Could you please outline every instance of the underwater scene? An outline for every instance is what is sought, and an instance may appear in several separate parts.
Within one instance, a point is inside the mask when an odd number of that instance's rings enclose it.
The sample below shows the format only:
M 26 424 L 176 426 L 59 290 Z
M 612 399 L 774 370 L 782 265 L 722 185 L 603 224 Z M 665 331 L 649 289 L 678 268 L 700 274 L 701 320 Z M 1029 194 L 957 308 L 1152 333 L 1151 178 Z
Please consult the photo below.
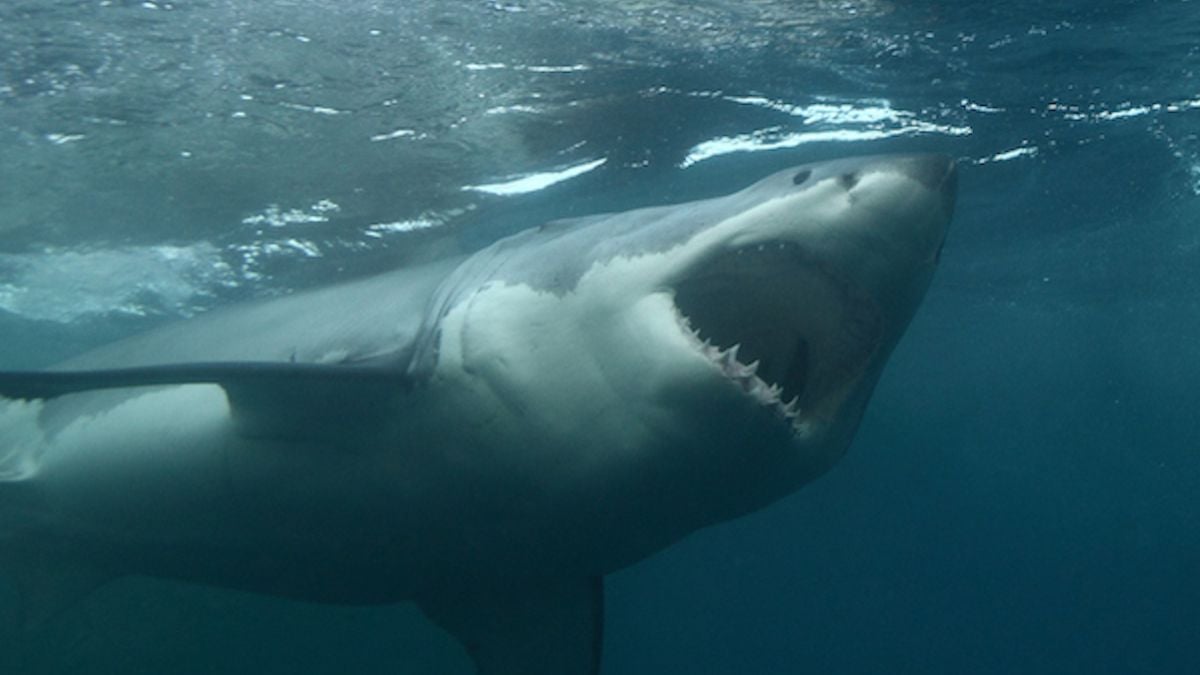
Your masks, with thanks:
M 35 675 L 362 674 L 502 675 L 1196 673 L 1200 663 L 1200 2 L 1192 0 L 309 0 L 3 0 L 0 24 L 0 672 Z

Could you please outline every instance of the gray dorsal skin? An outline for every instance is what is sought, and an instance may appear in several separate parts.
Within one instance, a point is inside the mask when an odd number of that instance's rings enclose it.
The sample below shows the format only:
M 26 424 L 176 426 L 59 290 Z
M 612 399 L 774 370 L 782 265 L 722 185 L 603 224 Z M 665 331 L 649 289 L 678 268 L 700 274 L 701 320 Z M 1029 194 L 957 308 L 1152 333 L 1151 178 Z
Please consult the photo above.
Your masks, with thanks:
M 941 156 L 865 157 L 794 167 L 725 197 L 552 223 L 520 233 L 469 256 L 324 289 L 218 311 L 95 350 L 43 372 L 0 372 L 0 570 L 22 585 L 27 617 L 42 621 L 108 578 L 135 573 L 330 603 L 417 602 L 428 616 L 459 639 L 484 675 L 594 675 L 599 672 L 604 575 L 644 558 L 696 530 L 762 508 L 825 472 L 846 450 L 882 367 L 925 293 L 941 249 L 956 193 L 954 163 Z

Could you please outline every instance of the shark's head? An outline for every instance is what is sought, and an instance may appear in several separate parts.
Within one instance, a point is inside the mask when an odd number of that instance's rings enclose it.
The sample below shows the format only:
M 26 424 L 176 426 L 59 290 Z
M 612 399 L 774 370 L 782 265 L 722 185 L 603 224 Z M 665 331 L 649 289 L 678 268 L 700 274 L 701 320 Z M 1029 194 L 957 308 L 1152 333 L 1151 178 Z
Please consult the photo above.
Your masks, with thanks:
M 659 452 L 693 463 L 710 462 L 721 473 L 738 466 L 777 482 L 782 493 L 824 471 L 844 453 L 885 360 L 916 310 L 937 263 L 955 200 L 955 170 L 952 160 L 938 156 L 895 156 L 852 159 L 800 166 L 776 173 L 735 194 L 710 200 L 555 223 L 511 237 L 478 254 L 460 273 L 454 293 L 446 296 L 439 357 L 474 380 L 519 420 L 512 423 L 533 443 L 597 454 Z M 779 495 L 765 494 L 729 508 L 744 511 Z

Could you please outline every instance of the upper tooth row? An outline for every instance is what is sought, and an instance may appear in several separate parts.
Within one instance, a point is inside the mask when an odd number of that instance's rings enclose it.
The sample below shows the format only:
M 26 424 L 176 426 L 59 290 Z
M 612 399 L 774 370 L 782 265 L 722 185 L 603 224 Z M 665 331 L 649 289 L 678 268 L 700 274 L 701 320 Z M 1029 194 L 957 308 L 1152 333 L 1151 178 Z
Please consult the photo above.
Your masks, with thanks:
M 777 243 L 773 245 L 765 244 L 760 244 L 756 246 L 757 251 L 765 251 L 769 246 L 777 250 L 781 250 L 785 249 L 787 245 L 783 243 Z M 741 248 L 737 250 L 737 254 L 742 254 L 748 249 L 744 248 Z

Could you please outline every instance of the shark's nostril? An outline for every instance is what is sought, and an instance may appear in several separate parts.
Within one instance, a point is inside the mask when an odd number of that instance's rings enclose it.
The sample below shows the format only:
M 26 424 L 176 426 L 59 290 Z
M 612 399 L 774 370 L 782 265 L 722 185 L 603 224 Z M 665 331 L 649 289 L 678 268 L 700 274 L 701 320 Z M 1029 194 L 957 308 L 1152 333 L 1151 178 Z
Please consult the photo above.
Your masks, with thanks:
M 810 178 L 813 171 L 806 169 L 796 173 L 793 177 L 792 181 L 794 185 L 800 185 L 804 183 Z
M 858 183 L 860 179 L 860 175 L 856 172 L 848 172 L 839 176 L 839 181 L 847 191 L 853 189 Z

